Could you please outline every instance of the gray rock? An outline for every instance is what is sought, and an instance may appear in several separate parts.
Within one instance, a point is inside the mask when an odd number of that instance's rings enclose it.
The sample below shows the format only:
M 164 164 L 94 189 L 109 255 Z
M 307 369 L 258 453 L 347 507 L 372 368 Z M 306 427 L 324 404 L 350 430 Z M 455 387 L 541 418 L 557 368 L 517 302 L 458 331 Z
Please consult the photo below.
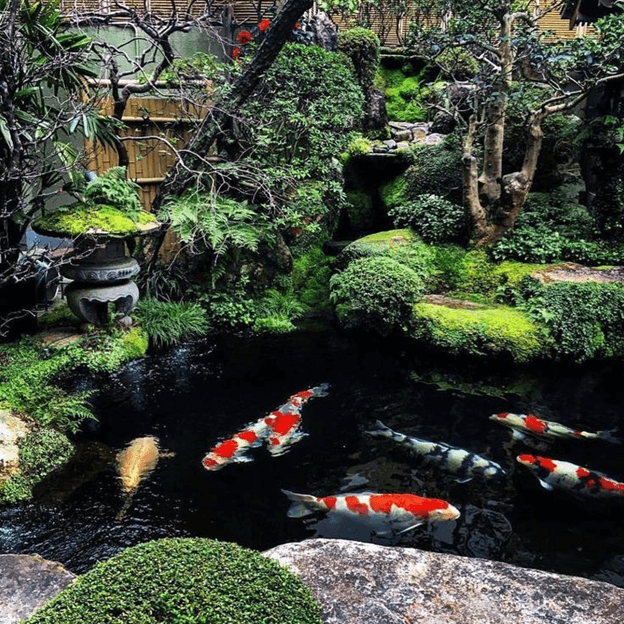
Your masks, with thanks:
M 385 127 L 387 120 L 387 112 L 384 94 L 379 89 L 371 88 L 365 94 L 365 106 L 366 116 L 364 122 L 364 130 L 378 130 Z
M 59 563 L 48 561 L 37 555 L 0 555 L 0 624 L 14 624 L 30 616 L 33 612 L 68 586 L 74 581 L 75 575 L 67 570 Z
M 387 547 L 345 540 L 312 539 L 297 543 L 285 544 L 269 550 L 265 554 L 292 568 L 312 590 L 321 605 L 323 621 L 327 624 L 404 624 L 408 622 L 436 622 L 442 624 L 605 624 L 624 622 L 624 590 L 601 582 L 521 568 L 504 563 L 422 551 L 409 548 Z
M 412 131 L 410 130 L 398 130 L 393 132 L 393 138 L 398 142 L 407 141 L 411 141 L 412 139 Z
M 445 139 L 445 135 L 437 133 L 432 133 L 423 138 L 423 143 L 430 145 L 435 145 L 443 143 Z
M 332 21 L 326 13 L 317 11 L 311 19 L 306 29 L 313 33 L 312 42 L 328 51 L 337 51 L 338 27 Z
M 14 416 L 5 410 L 0 410 L 0 484 L 2 484 L 19 470 L 19 452 L 18 441 L 29 433 L 30 428 L 25 422 Z
M 386 140 L 382 141 L 383 145 L 390 150 L 392 150 L 396 149 L 397 145 L 396 141 L 392 139 L 388 139 L 390 140 Z

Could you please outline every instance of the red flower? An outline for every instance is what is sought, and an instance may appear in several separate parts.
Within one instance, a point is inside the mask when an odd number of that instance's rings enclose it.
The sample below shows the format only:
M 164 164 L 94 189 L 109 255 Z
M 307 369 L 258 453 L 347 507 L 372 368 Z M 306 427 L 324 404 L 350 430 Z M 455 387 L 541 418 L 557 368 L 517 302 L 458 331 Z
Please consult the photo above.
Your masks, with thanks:
M 250 43 L 252 40 L 252 36 L 250 32 L 248 31 L 240 31 L 237 38 L 238 42 L 242 45 L 246 45 Z
M 239 47 L 235 47 L 232 51 L 232 57 L 235 61 L 240 55 L 241 51 Z
M 299 28 L 299 22 L 297 22 L 294 24 L 294 28 L 295 30 Z
M 267 18 L 263 18 L 259 23 L 259 32 L 263 32 L 269 29 L 270 25 L 270 20 Z

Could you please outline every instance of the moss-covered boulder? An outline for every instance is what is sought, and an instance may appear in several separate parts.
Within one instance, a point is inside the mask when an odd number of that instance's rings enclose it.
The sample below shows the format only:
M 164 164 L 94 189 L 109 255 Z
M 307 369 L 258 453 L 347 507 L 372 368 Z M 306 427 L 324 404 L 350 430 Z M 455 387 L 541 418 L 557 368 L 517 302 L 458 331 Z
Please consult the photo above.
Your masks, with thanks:
M 154 624 L 164 622 L 207 624 L 321 624 L 320 609 L 311 592 L 296 575 L 278 563 L 256 552 L 230 543 L 198 538 L 161 539 L 128 548 L 80 577 L 74 583 L 27 620 L 28 624 L 99 624 L 108 623 L 131 624 Z
M 410 337 L 426 342 L 429 346 L 454 355 L 483 357 L 500 356 L 510 357 L 514 362 L 523 363 L 536 359 L 546 354 L 547 342 L 543 329 L 519 310 L 506 306 L 478 305 L 474 304 L 464 305 L 460 302 L 428 300 L 417 303 L 413 309 L 413 323 L 410 333 Z

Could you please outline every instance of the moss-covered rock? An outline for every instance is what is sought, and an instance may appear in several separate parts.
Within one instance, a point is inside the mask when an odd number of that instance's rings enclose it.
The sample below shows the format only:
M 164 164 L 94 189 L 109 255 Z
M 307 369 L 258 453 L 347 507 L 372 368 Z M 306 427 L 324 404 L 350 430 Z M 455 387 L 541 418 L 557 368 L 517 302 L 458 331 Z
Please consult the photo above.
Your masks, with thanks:
M 311 592 L 296 575 L 283 566 L 257 552 L 229 543 L 197 538 L 159 540 L 128 548 L 85 574 L 27 620 L 28 624 L 101 624 L 105 623 L 134 624 L 154 624 L 164 622 L 207 624 L 321 624 L 320 609 Z
M 545 333 L 539 325 L 528 318 L 522 311 L 506 306 L 475 306 L 468 308 L 452 307 L 419 301 L 413 308 L 413 326 L 410 332 L 411 337 L 427 342 L 431 346 L 453 355 L 488 357 L 495 356 L 507 356 L 517 363 L 527 362 L 543 356 L 546 351 L 546 342 Z
M 391 257 L 398 252 L 399 248 L 409 246 L 418 239 L 410 229 L 395 229 L 376 233 L 365 236 L 354 241 L 345 247 L 338 258 L 338 268 L 341 269 L 345 267 L 352 261 L 360 258 L 380 256 L 387 256 Z
M 65 206 L 48 215 L 37 220 L 34 225 L 38 229 L 69 237 L 87 234 L 109 234 L 115 236 L 129 236 L 156 229 L 160 225 L 154 215 L 145 211 L 141 211 L 136 222 L 123 212 L 115 207 L 107 205 L 88 206 L 80 204 Z

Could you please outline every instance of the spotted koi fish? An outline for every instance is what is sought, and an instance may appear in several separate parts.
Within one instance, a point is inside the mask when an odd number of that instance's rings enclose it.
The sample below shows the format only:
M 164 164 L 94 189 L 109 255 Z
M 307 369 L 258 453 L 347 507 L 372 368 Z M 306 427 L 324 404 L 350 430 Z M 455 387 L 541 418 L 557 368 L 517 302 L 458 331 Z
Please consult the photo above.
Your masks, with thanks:
M 257 422 L 248 426 L 230 438 L 220 442 L 211 449 L 202 460 L 202 464 L 207 470 L 216 471 L 232 463 L 243 463 L 253 461 L 247 454 L 250 449 L 261 445 L 268 428 L 263 419 Z
M 379 421 L 375 421 L 377 429 L 365 432 L 376 437 L 388 438 L 405 447 L 422 458 L 428 463 L 439 465 L 456 476 L 456 480 L 461 483 L 469 481 L 475 476 L 494 477 L 502 476 L 505 472 L 499 464 L 469 451 L 442 443 L 436 443 L 420 439 L 394 431 Z
M 571 491 L 578 494 L 599 497 L 613 497 L 624 496 L 624 483 L 617 482 L 602 474 L 566 461 L 558 460 L 527 454 L 517 456 L 516 460 L 535 474 L 542 486 L 549 491 L 556 489 Z
M 524 439 L 524 433 L 542 438 L 553 439 L 557 438 L 576 439 L 595 439 L 604 440 L 613 443 L 618 443 L 621 441 L 613 435 L 615 430 L 609 430 L 594 432 L 589 432 L 570 428 L 562 424 L 552 421 L 543 420 L 532 414 L 515 414 L 505 412 L 491 415 L 489 419 L 513 429 L 515 439 Z
M 318 512 L 340 518 L 363 521 L 370 525 L 377 535 L 396 535 L 410 531 L 425 523 L 454 520 L 460 516 L 460 512 L 452 505 L 442 499 L 426 498 L 410 494 L 392 494 L 364 493 L 321 497 L 282 490 L 292 503 L 287 513 L 287 517 L 296 518 L 309 516 Z
M 267 427 L 267 438 L 268 450 L 272 456 L 280 456 L 287 452 L 292 445 L 304 438 L 307 434 L 300 431 L 301 417 L 300 409 L 310 398 L 327 396 L 329 387 L 328 383 L 320 385 L 300 392 L 290 397 L 287 403 L 282 406 L 265 418 L 264 422 Z
M 294 444 L 307 435 L 300 431 L 301 416 L 300 409 L 311 397 L 326 396 L 329 388 L 329 384 L 322 384 L 292 395 L 286 403 L 273 412 L 254 423 L 250 424 L 230 438 L 219 443 L 211 449 L 203 459 L 202 464 L 207 470 L 216 471 L 231 463 L 240 463 L 253 461 L 247 454 L 251 448 L 260 446 L 266 441 L 270 453 L 274 456 L 283 455 Z

